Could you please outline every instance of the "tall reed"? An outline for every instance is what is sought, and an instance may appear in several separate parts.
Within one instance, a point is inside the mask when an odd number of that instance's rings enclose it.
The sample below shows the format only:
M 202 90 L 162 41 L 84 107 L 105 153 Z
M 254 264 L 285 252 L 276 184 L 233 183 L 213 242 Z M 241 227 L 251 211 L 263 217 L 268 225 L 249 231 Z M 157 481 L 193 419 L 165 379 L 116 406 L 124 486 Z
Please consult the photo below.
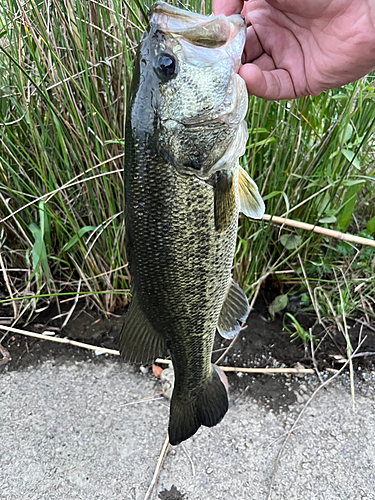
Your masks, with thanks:
M 127 301 L 130 276 L 126 264 L 123 211 L 123 185 L 124 125 L 127 95 L 136 47 L 146 23 L 148 0 L 89 0 L 80 3 L 75 0 L 23 1 L 5 0 L 0 7 L 0 244 L 13 298 L 23 300 L 18 314 L 29 308 L 36 311 L 62 296 L 88 295 L 103 311 L 112 311 Z M 248 117 L 249 139 L 246 153 L 241 162 L 256 181 L 265 199 L 267 213 L 370 236 L 375 230 L 374 186 L 375 176 L 375 152 L 373 135 L 375 115 L 373 76 L 355 83 L 311 98 L 271 103 L 250 96 Z M 369 249 L 354 248 L 316 235 L 266 222 L 254 222 L 241 217 L 234 273 L 250 297 L 268 275 L 289 283 L 304 283 L 298 255 L 311 282 L 331 290 L 331 268 L 343 266 L 351 271 L 345 278 L 352 295 L 359 280 L 367 279 L 361 291 L 366 299 L 374 292 L 374 259 Z M 210 13 L 210 2 L 196 0 L 188 3 L 193 10 Z M 180 6 L 188 2 L 175 2 Z

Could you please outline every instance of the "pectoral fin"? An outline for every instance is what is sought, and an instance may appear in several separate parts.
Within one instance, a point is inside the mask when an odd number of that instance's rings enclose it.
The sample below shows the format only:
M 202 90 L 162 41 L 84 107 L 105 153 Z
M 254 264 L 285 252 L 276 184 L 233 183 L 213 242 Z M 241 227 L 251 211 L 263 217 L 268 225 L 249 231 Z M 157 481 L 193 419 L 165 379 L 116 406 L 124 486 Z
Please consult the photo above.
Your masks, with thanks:
M 239 183 L 240 211 L 249 217 L 257 219 L 261 219 L 264 213 L 265 209 L 264 203 L 259 193 L 258 188 L 253 180 L 249 176 L 245 170 L 241 166 L 239 169 Z
M 228 289 L 220 314 L 217 326 L 217 328 L 221 336 L 225 338 L 230 339 L 239 333 L 241 327 L 240 324 L 245 321 L 249 313 L 249 306 L 247 298 L 243 291 L 236 282 L 232 279 L 229 285 Z
M 153 361 L 167 352 L 164 341 L 152 326 L 142 310 L 139 306 L 136 293 L 132 299 L 127 316 L 126 314 L 120 336 L 120 351 L 121 355 L 125 360 L 136 363 L 145 363 Z
M 218 171 L 213 175 L 214 197 L 214 203 L 215 225 L 216 230 L 219 232 L 226 230 L 232 221 L 236 208 L 236 203 L 233 179 L 233 175 L 231 172 L 223 171 Z

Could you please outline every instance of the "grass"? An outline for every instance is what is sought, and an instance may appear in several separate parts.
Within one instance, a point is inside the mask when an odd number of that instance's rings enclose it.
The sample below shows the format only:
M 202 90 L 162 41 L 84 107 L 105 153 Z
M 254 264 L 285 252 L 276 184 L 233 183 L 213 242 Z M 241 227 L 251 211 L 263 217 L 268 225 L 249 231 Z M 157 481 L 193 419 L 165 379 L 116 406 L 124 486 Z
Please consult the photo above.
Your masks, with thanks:
M 3 259 L 2 271 L 7 277 L 5 303 L 14 308 L 14 317 L 27 319 L 53 302 L 74 301 L 82 295 L 106 314 L 127 303 L 130 278 L 126 264 L 123 211 L 123 186 L 124 122 L 127 96 L 136 46 L 146 23 L 146 7 L 150 2 L 109 0 L 78 2 L 74 0 L 26 1 L 5 0 L 0 7 L 0 249 Z M 315 97 L 271 103 L 250 96 L 248 118 L 250 136 L 246 152 L 241 161 L 261 189 L 268 213 L 372 238 L 375 231 L 375 151 L 373 135 L 375 124 L 375 77 L 369 76 L 357 82 Z M 268 276 L 276 280 L 289 295 L 298 294 L 308 286 L 311 290 L 310 310 L 334 323 L 337 312 L 345 310 L 346 317 L 360 313 L 370 320 L 374 318 L 375 254 L 373 249 L 337 241 L 318 235 L 265 222 L 251 221 L 241 216 L 234 270 L 235 276 L 251 299 Z M 210 2 L 190 1 L 191 9 L 210 13 Z

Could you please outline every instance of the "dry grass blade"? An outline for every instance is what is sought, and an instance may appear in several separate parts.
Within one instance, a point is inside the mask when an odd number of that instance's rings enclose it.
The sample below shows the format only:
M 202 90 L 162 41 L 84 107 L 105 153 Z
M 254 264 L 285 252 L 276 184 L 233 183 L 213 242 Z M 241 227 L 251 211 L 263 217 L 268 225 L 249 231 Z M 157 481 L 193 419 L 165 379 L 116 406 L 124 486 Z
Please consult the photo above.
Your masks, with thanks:
M 0 252 L 0 265 L 3 275 L 6 286 L 10 297 L 12 301 L 12 304 L 14 316 L 14 321 L 17 317 L 17 309 L 15 301 L 13 299 L 13 295 L 12 291 L 8 277 L 1 251 Z
M 161 394 L 163 393 L 159 392 L 155 394 L 156 395 L 146 397 L 139 400 L 126 403 L 120 404 L 120 407 L 132 406 L 133 405 L 141 403 L 150 402 L 158 400 L 165 399 L 163 395 L 162 397 Z
M 349 363 L 350 381 L 352 400 L 353 410 L 355 410 L 355 400 L 354 377 L 354 370 L 352 361 L 352 357 L 353 351 L 351 343 L 346 319 L 346 315 L 343 297 L 342 291 L 340 286 L 338 284 L 338 290 L 340 299 L 341 315 L 342 320 L 343 324 L 343 333 L 346 343 L 347 354 Z M 336 279 L 337 281 L 336 272 L 335 274 Z M 362 329 L 361 332 L 362 334 Z
M 158 480 L 162 467 L 165 458 L 170 448 L 169 437 L 170 436 L 167 436 L 164 442 L 155 470 L 152 480 L 144 498 L 144 500 L 150 500 L 152 497 L 153 492 Z
M 188 451 L 183 443 L 180 443 L 182 448 L 188 459 L 190 463 L 192 471 L 192 476 L 195 477 L 195 467 L 192 459 Z

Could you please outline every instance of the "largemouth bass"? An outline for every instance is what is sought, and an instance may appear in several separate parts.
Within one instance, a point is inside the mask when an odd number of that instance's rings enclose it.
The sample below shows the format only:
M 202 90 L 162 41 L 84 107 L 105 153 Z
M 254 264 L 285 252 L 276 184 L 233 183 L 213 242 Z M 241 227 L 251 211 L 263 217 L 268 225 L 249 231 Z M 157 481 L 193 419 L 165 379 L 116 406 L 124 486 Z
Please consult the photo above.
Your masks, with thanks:
M 241 322 L 246 320 L 250 308 L 245 294 L 231 278 L 231 268 L 234 256 L 239 210 L 255 218 L 262 217 L 264 206 L 255 184 L 239 166 L 239 158 L 244 152 L 248 134 L 244 118 L 247 111 L 247 93 L 244 81 L 237 75 L 245 40 L 246 26 L 242 16 L 204 16 L 173 7 L 163 2 L 156 2 L 152 7 L 148 27 L 138 48 L 127 111 L 125 147 L 125 205 L 126 247 L 131 276 L 132 299 L 121 335 L 120 348 L 123 358 L 133 362 L 149 362 L 169 350 L 175 372 L 175 384 L 170 408 L 169 441 L 174 445 L 192 436 L 201 425 L 214 426 L 222 419 L 228 408 L 228 394 L 210 360 L 216 328 L 224 338 L 233 338 L 239 331 Z

